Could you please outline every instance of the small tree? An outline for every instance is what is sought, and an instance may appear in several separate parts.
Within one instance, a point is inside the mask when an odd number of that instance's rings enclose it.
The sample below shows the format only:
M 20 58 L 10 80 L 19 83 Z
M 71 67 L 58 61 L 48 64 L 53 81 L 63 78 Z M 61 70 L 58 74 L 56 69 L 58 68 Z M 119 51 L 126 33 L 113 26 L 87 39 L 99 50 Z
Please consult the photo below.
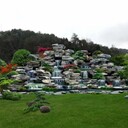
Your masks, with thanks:
M 24 113 L 34 112 L 35 111 L 39 110 L 41 106 L 46 106 L 44 105 L 49 104 L 46 100 L 43 93 L 39 92 L 35 92 L 35 94 L 36 98 L 33 100 L 27 103 L 27 105 L 28 107 L 24 109 Z
M 30 52 L 28 50 L 24 49 L 19 49 L 19 50 L 15 52 L 12 60 L 12 63 L 14 63 L 20 66 L 22 66 L 26 65 L 29 60 L 29 58 Z

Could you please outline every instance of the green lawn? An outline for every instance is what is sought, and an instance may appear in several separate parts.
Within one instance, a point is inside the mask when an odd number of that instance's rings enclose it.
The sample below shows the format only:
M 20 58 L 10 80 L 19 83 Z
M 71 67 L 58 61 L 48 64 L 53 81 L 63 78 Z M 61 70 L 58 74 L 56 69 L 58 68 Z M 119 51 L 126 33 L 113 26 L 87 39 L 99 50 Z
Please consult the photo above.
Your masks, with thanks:
M 50 95 L 46 96 L 48 102 L 50 102 L 51 110 L 51 112 L 46 114 L 40 113 L 40 111 L 28 113 L 29 114 L 23 114 L 23 109 L 26 108 L 26 103 L 34 98 L 33 94 L 30 95 L 26 94 L 28 95 L 23 95 L 22 99 L 20 101 L 16 101 L 0 100 L 0 128 L 127 128 L 128 126 L 128 99 L 123 98 L 126 94 L 109 95 L 101 94 L 70 94 L 55 96 Z

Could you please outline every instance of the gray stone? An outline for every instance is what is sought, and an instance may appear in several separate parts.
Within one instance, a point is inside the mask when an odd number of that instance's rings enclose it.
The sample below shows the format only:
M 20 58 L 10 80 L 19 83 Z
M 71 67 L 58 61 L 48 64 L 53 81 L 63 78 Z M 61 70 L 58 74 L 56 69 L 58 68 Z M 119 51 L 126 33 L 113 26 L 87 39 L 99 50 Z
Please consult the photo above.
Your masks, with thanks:
M 128 99 L 128 95 L 126 95 L 125 98 Z
M 46 113 L 50 112 L 50 107 L 48 106 L 42 106 L 41 105 L 40 110 L 42 113 Z

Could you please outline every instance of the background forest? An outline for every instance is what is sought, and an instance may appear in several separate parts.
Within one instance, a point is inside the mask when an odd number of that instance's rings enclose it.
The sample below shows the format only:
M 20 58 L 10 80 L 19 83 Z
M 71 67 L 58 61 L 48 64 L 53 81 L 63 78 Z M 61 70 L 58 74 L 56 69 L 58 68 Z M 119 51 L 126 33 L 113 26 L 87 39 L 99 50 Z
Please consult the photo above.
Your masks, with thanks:
M 60 44 L 64 44 L 65 45 L 67 49 L 80 50 L 82 49 L 87 50 L 91 53 L 92 53 L 98 50 L 104 53 L 109 54 L 113 56 L 116 56 L 120 54 L 124 54 L 128 52 L 128 50 L 124 49 L 118 49 L 114 47 L 108 48 L 107 46 L 103 46 L 98 44 L 93 43 L 95 42 L 85 40 L 85 39 L 80 40 L 78 36 L 74 33 L 71 38 L 71 40 L 69 40 L 66 38 L 60 38 L 56 36 L 53 34 L 43 34 L 39 32 L 37 33 L 28 30 L 24 31 L 20 29 L 13 29 L 10 31 L 1 31 L 0 34 L 0 58 L 4 60 L 9 63 L 10 62 L 12 58 L 14 53 L 19 49 L 24 49 L 28 50 L 32 53 L 37 53 L 37 49 L 40 47 L 51 47 L 52 44 L 56 43 Z

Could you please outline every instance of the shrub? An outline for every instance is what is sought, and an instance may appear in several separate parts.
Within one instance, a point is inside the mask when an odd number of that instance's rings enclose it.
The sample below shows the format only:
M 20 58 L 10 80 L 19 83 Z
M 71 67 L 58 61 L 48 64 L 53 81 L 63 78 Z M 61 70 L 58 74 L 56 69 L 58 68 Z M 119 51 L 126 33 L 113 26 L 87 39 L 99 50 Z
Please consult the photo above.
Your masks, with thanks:
M 102 73 L 96 73 L 95 75 L 94 73 L 93 79 L 104 79 L 105 78 Z
M 26 91 L 27 89 L 27 87 L 21 86 L 23 87 L 19 87 L 18 90 L 22 91 Z
M 46 88 L 43 88 L 44 91 L 56 91 L 56 88 L 44 87 Z
M 14 54 L 12 61 L 12 63 L 19 64 L 17 65 L 22 66 L 26 65 L 29 60 L 29 58 L 30 52 L 28 50 L 24 49 L 21 49 L 17 50 Z
M 15 92 L 6 91 L 2 93 L 2 98 L 8 100 L 13 100 L 14 101 L 22 99 L 21 98 L 21 94 L 20 94 L 16 92 Z
M 18 72 L 14 71 L 12 71 L 8 73 L 7 76 L 10 77 L 13 75 L 18 75 Z
M 3 80 L 1 77 L 0 84 L 0 92 L 3 93 L 3 90 L 8 88 L 8 86 L 14 82 L 14 80 L 8 79 L 7 79 L 3 77 Z
M 0 66 L 6 66 L 6 62 L 1 59 L 0 60 Z
M 39 110 L 41 106 L 45 106 L 45 104 L 49 104 L 49 103 L 45 101 L 44 94 L 42 93 L 37 92 L 35 93 L 36 97 L 33 101 L 28 102 L 27 105 L 28 106 L 25 110 L 24 108 L 24 113 L 33 112 Z
M 75 68 L 74 73 L 80 73 L 82 71 L 80 69 L 76 69 Z
M 44 67 L 44 70 L 51 72 L 53 71 L 53 67 L 47 63 L 44 62 L 42 66 Z

